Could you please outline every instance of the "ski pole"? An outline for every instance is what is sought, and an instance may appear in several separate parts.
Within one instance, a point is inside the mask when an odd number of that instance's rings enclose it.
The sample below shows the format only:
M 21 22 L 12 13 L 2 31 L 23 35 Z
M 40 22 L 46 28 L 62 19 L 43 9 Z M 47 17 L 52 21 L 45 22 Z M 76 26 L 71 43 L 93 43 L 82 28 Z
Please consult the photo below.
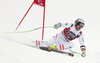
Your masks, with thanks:
M 70 51 L 76 54 L 82 55 L 80 54 L 82 53 L 75 52 L 69 49 Z
M 53 28 L 53 26 L 46 26 L 44 27 L 40 27 L 30 30 L 26 31 L 14 32 L 5 32 L 5 34 L 12 33 L 25 33 L 30 32 L 43 28 Z

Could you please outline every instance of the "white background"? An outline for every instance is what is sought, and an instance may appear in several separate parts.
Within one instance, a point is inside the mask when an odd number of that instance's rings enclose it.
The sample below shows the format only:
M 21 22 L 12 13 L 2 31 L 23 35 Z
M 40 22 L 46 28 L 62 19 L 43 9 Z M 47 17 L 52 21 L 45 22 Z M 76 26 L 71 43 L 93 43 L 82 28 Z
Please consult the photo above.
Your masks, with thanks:
M 99 41 L 100 33 L 100 27 L 99 23 L 100 19 L 100 7 L 99 0 L 46 0 L 46 3 L 45 26 L 52 26 L 57 23 L 59 22 L 74 23 L 74 21 L 78 18 L 83 18 L 85 22 L 85 26 L 82 30 L 84 35 L 84 38 L 87 50 L 87 56 L 84 58 L 80 57 L 82 56 L 77 55 L 74 57 L 73 58 L 68 56 L 52 52 L 50 53 L 40 50 L 33 48 L 20 44 L 19 43 L 26 43 L 30 41 L 37 40 L 41 40 L 42 34 L 40 33 L 42 33 L 41 29 L 29 33 L 25 33 L 17 34 L 16 33 L 12 34 L 6 34 L 3 32 L 13 32 L 24 15 L 33 1 L 34 0 L 0 0 L 0 37 L 0 63 L 38 63 L 42 62 L 47 63 L 56 62 L 61 63 L 89 63 L 100 63 L 100 59 L 99 61 L 100 55 L 100 39 Z M 21 25 L 17 31 L 24 31 L 31 30 L 35 28 L 40 27 L 42 26 L 43 16 L 43 7 L 37 6 L 38 5 L 33 5 L 33 6 L 25 18 Z M 63 29 L 64 28 L 57 29 L 57 30 L 49 28 L 50 29 L 45 29 L 44 38 L 44 40 L 47 40 L 57 33 L 62 31 Z M 80 46 L 78 40 L 78 39 L 75 40 L 71 42 L 73 42 L 75 46 L 73 49 L 74 50 L 80 52 Z M 20 42 L 18 43 L 17 43 L 15 42 Z

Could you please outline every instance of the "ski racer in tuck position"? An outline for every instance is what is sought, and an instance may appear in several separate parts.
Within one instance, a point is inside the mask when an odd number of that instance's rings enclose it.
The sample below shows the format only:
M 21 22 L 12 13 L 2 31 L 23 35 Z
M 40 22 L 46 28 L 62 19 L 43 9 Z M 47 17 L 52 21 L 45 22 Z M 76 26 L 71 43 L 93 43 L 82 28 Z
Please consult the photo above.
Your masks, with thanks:
M 40 40 L 42 41 L 38 40 L 34 41 L 34 43 L 35 45 L 41 47 L 39 46 L 44 46 L 44 44 L 47 48 L 48 46 L 48 50 L 49 52 L 52 48 L 60 51 L 68 52 L 72 55 L 75 55 L 70 51 L 69 51 L 72 47 L 73 49 L 73 45 L 74 46 L 72 42 L 69 42 L 77 38 L 79 39 L 81 51 L 82 51 L 82 55 L 80 56 L 85 57 L 86 55 L 86 51 L 84 42 L 83 35 L 81 29 L 82 28 L 83 28 L 85 24 L 83 19 L 80 18 L 74 21 L 76 22 L 74 24 L 68 23 L 60 23 L 60 22 L 54 25 L 54 29 L 57 29 L 61 27 L 64 27 L 64 30 L 61 32 L 52 37 L 50 40 L 46 41 Z

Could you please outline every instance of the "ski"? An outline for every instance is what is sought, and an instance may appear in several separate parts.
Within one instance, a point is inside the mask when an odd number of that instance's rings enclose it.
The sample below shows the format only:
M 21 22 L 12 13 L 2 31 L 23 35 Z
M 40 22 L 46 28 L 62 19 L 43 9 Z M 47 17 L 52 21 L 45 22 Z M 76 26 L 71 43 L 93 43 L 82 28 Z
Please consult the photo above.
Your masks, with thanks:
M 35 41 L 30 41 L 30 42 L 25 45 L 27 45 L 32 47 L 35 48 L 39 49 L 50 52 L 53 51 L 54 52 L 60 53 L 63 54 L 68 55 L 72 57 L 75 55 L 71 53 L 70 53 L 57 50 L 53 49 L 51 49 L 51 51 L 49 51 L 48 48 L 49 47 L 40 46 L 40 47 L 33 44 L 34 42 Z
M 63 54 L 68 55 L 72 57 L 75 55 L 71 53 L 70 53 L 57 50 L 53 49 L 50 50 L 52 51 L 49 51 L 48 48 L 49 47 L 39 47 L 39 49 L 44 50 L 49 52 L 53 51 L 54 52 L 60 53 Z

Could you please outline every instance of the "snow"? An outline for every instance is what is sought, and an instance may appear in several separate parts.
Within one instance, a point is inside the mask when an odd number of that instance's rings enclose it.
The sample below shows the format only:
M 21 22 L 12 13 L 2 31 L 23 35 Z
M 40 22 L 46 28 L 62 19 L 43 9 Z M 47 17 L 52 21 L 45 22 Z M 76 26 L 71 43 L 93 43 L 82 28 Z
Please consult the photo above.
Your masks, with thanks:
M 84 19 L 86 23 L 84 28 L 82 29 L 86 46 L 86 57 L 84 58 L 79 55 L 75 54 L 75 56 L 73 57 L 53 52 L 48 52 L 44 51 L 31 47 L 24 45 L 31 41 L 36 40 L 41 40 L 42 34 L 41 35 L 42 31 L 41 29 L 31 32 L 27 33 L 18 33 L 6 34 L 3 32 L 13 32 L 17 26 L 23 16 L 33 1 L 34 0 L 8 0 L 1 0 L 0 3 L 0 63 L 42 63 L 40 62 L 45 63 L 100 63 L 100 44 L 99 46 L 100 39 L 99 41 L 100 35 L 100 27 L 99 23 L 100 19 L 99 18 L 100 14 L 100 10 L 99 5 L 100 7 L 99 0 L 86 0 L 82 1 L 78 0 L 73 1 L 61 0 L 46 0 L 46 13 L 45 26 L 52 26 L 56 23 L 61 22 L 73 23 L 75 19 L 80 18 L 80 17 Z M 17 31 L 25 31 L 34 29 L 42 26 L 43 11 L 43 7 L 42 7 L 35 5 L 34 4 L 32 8 L 26 17 Z M 44 35 L 44 40 L 47 40 L 57 33 L 63 30 L 63 28 L 58 29 L 46 28 L 45 31 Z M 71 42 L 73 42 L 75 47 L 72 50 L 79 52 L 81 52 L 80 49 L 80 45 L 78 41 L 78 39 L 75 40 Z

